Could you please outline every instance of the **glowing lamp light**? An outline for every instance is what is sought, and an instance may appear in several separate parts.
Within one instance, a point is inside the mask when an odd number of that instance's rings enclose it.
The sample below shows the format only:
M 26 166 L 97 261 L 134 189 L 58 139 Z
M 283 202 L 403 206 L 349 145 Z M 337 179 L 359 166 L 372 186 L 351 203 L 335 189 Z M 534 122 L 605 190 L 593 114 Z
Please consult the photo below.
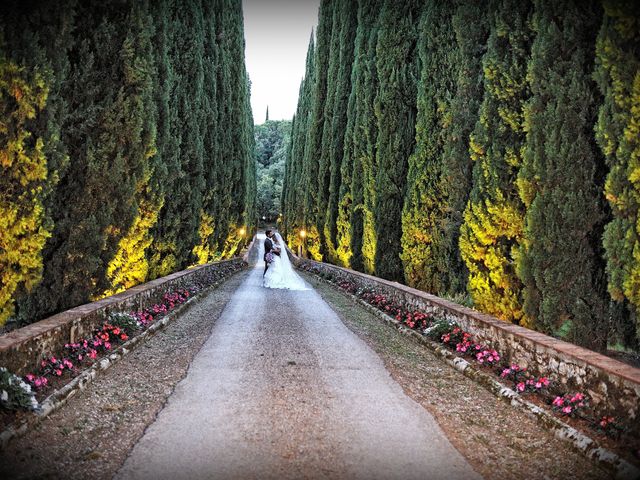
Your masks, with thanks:
M 243 236 L 246 234 L 246 230 L 244 227 L 240 229 L 239 232 L 240 235 Z
M 300 233 L 300 237 L 304 239 L 306 236 L 306 232 L 305 230 L 301 230 Z

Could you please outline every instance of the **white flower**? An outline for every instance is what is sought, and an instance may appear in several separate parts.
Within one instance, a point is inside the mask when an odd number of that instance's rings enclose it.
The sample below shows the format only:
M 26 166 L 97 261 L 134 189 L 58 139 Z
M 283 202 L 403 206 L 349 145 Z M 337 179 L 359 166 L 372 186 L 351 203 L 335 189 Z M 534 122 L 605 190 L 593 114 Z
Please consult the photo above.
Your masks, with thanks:
M 9 397 L 8 394 L 8 392 L 4 390 L 2 390 L 2 393 L 0 395 L 0 400 L 4 402 L 7 402 Z

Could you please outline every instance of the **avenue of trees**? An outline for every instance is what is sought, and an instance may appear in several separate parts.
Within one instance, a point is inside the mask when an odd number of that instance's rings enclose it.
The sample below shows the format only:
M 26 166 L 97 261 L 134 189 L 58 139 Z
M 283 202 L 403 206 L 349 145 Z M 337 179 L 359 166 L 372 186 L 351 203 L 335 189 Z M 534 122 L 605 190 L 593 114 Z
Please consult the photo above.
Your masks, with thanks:
M 612 342 L 638 348 L 640 288 L 640 3 L 629 0 L 460 0 L 454 1 L 322 0 L 317 30 L 311 39 L 288 151 L 282 201 L 282 227 L 292 247 L 302 244 L 309 257 L 338 264 L 449 297 L 470 296 L 476 308 L 503 319 L 600 350 Z
M 0 325 L 10 318 L 23 323 L 129 288 L 134 285 L 194 265 L 234 255 L 255 223 L 255 176 L 253 124 L 249 103 L 249 82 L 245 71 L 243 19 L 240 0 L 147 0 L 51 1 L 19 0 L 4 2 L 0 23 Z

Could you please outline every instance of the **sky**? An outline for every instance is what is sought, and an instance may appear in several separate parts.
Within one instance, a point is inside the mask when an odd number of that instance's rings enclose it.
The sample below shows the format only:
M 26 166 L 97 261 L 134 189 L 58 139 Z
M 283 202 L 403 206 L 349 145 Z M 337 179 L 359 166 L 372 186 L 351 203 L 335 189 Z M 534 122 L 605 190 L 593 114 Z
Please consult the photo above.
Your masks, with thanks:
M 306 54 L 312 29 L 316 27 L 320 0 L 243 0 L 246 66 L 252 84 L 251 95 L 251 102 L 255 124 L 262 124 L 265 119 L 266 108 L 269 107 L 269 120 L 291 119 L 295 113 L 297 104 L 300 81 L 304 75 Z

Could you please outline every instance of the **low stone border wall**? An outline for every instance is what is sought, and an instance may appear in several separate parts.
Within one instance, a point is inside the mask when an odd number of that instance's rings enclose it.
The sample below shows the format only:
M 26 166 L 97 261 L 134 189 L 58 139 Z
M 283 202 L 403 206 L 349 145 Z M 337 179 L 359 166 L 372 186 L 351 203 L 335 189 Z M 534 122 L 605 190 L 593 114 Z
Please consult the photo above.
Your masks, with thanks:
M 152 324 L 145 330 L 121 345 L 107 356 L 103 357 L 59 389 L 51 393 L 46 399 L 41 402 L 39 410 L 31 414 L 24 416 L 17 422 L 6 427 L 0 434 L 0 450 L 5 448 L 13 438 L 22 436 L 50 414 L 65 405 L 69 399 L 85 389 L 100 375 L 120 360 L 126 355 L 141 345 L 195 305 L 226 280 L 231 275 L 226 275 L 213 283 L 183 304 L 177 307 L 166 315 Z M 240 270 L 234 270 L 231 274 Z
M 493 376 L 476 368 L 473 364 L 455 354 L 442 345 L 407 327 L 397 320 L 371 305 L 338 287 L 321 276 L 315 275 L 320 281 L 324 281 L 355 303 L 360 305 L 386 323 L 395 328 L 402 334 L 409 336 L 415 341 L 427 347 L 437 355 L 446 363 L 471 379 L 479 383 L 497 397 L 505 400 L 513 406 L 527 411 L 534 415 L 543 426 L 553 431 L 555 436 L 569 442 L 572 447 L 598 463 L 611 470 L 617 479 L 623 480 L 640 478 L 640 470 L 635 466 L 615 453 L 600 446 L 596 441 L 562 421 L 546 410 L 528 401 L 515 391 L 503 385 Z
M 466 331 L 470 332 L 478 340 L 499 351 L 502 356 L 511 363 L 516 363 L 527 368 L 533 374 L 549 377 L 569 391 L 580 391 L 589 395 L 596 413 L 613 415 L 638 429 L 640 425 L 638 418 L 640 406 L 640 370 L 592 351 L 504 321 L 409 287 L 351 270 L 311 260 L 299 258 L 290 252 L 291 259 L 298 267 L 304 265 L 315 268 L 321 276 L 334 282 L 343 281 L 353 282 L 360 288 L 370 288 L 410 310 L 418 310 L 453 321 Z
M 214 284 L 236 271 L 240 265 L 244 265 L 242 257 L 197 266 L 134 287 L 118 294 L 85 305 L 79 306 L 0 336 L 0 364 L 13 373 L 23 375 L 36 370 L 41 360 L 52 353 L 62 351 L 65 344 L 74 342 L 79 339 L 90 336 L 94 330 L 104 322 L 109 312 L 116 311 L 138 311 L 158 302 L 164 294 L 173 290 L 196 283 L 207 285 Z

